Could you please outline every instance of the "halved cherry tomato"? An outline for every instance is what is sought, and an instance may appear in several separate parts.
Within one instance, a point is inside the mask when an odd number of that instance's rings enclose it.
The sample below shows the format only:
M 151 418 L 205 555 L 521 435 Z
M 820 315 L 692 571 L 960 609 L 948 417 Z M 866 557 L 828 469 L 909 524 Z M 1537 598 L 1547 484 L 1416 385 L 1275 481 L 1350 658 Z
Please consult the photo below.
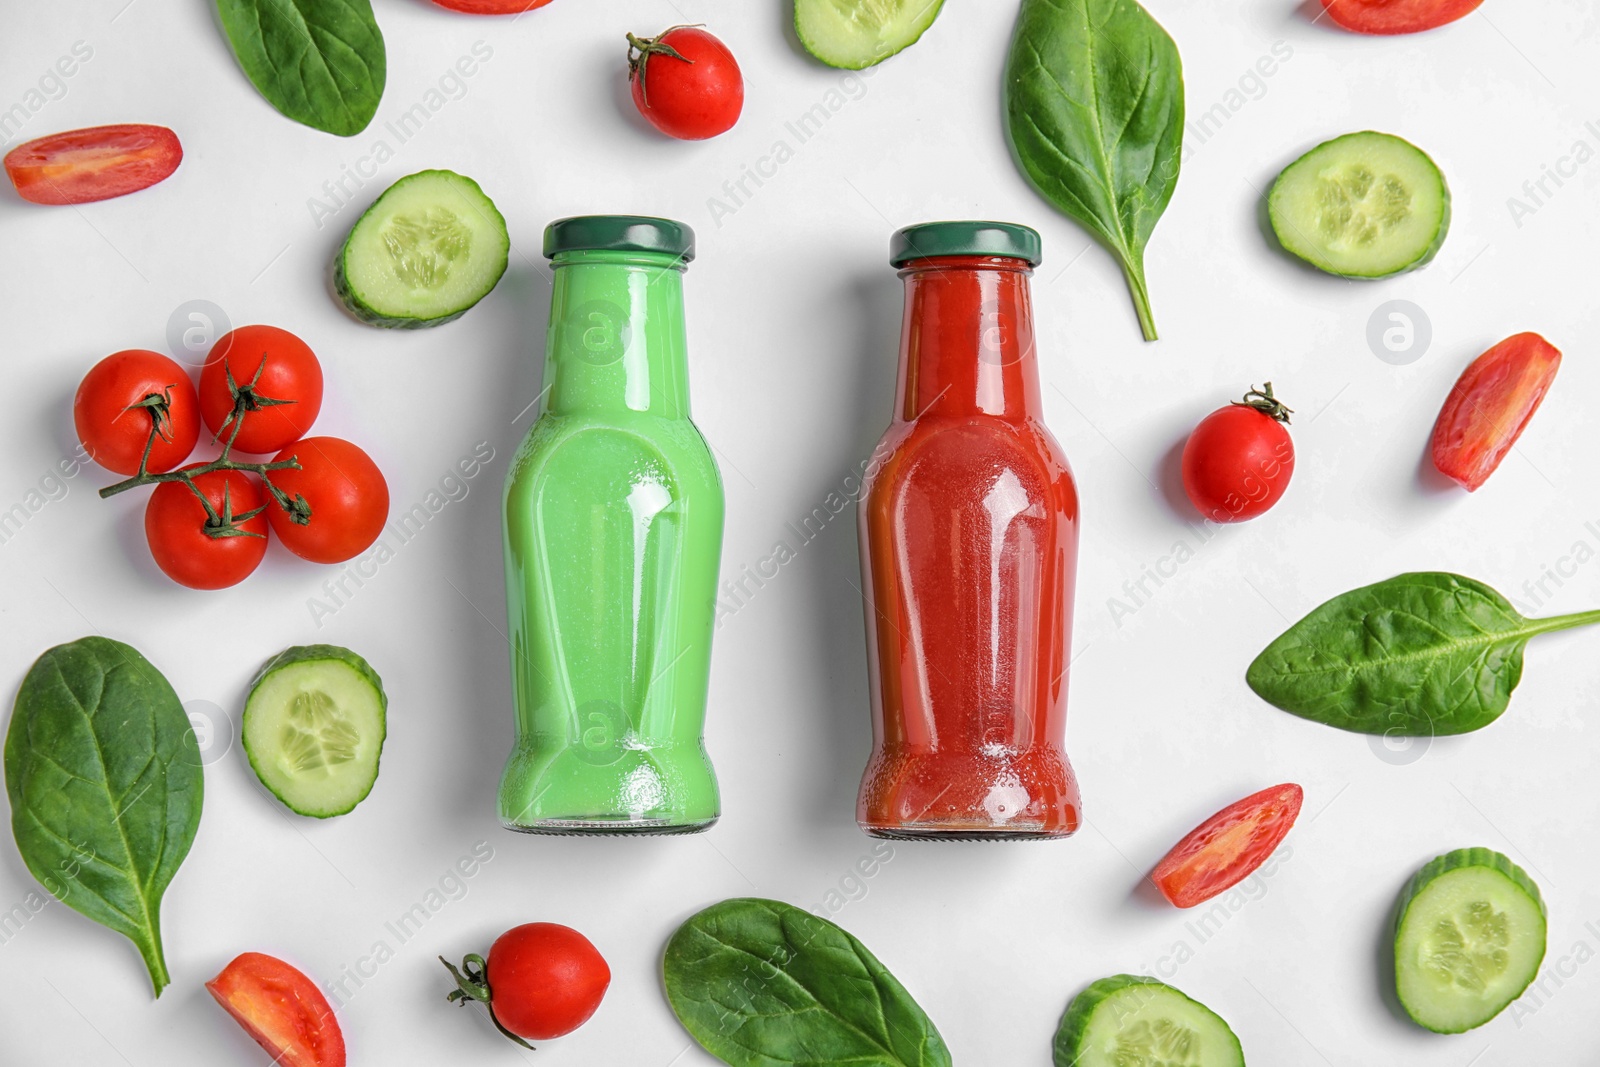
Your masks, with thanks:
M 267 548 L 268 522 L 263 512 L 241 520 L 241 516 L 260 509 L 269 502 L 255 477 L 240 471 L 218 470 L 192 478 L 219 521 L 214 520 L 194 492 L 181 482 L 162 482 L 155 487 L 145 507 L 145 533 L 154 561 L 169 578 L 189 588 L 208 590 L 227 588 L 244 580 L 261 564 Z
M 62 132 L 24 143 L 5 155 L 4 167 L 21 197 L 32 202 L 49 205 L 81 204 L 126 195 L 159 183 L 174 172 L 184 156 L 179 140 L 170 129 L 156 125 L 122 124 Z
M 150 448 L 147 470 L 152 473 L 168 472 L 187 460 L 198 440 L 200 420 L 198 399 L 187 371 L 169 357 L 149 350 L 126 350 L 109 355 L 94 365 L 78 387 L 73 404 L 74 426 L 88 456 L 104 468 L 122 475 L 135 475 L 147 444 Z M 152 427 L 158 431 L 153 443 L 150 439 Z
M 247 952 L 235 958 L 218 976 L 205 985 L 214 998 L 281 1067 L 346 1067 L 346 1051 L 341 1028 L 324 995 L 306 975 L 283 961 L 261 953 Z
M 320 411 L 324 385 L 320 362 L 306 343 L 288 331 L 264 324 L 239 327 L 220 337 L 208 355 L 200 377 L 199 404 L 206 426 L 224 443 L 233 432 L 233 419 L 243 419 L 233 444 L 236 451 L 254 454 L 275 453 L 309 433 Z M 228 387 L 230 373 L 238 395 Z
M 1541 403 L 1559 369 L 1562 354 L 1539 334 L 1528 332 L 1508 338 L 1478 357 L 1467 367 L 1448 396 L 1436 423 L 1432 440 L 1432 460 L 1439 471 L 1473 492 L 1485 482 L 1517 441 Z
M 1480 6 L 1484 0 L 1322 0 L 1323 6 L 1332 20 L 1345 29 L 1364 34 L 1391 35 L 1415 33 L 1430 30 L 1465 17 Z
M 1151 877 L 1165 897 L 1178 908 L 1190 908 L 1228 890 L 1254 872 L 1282 842 L 1298 816 L 1303 800 L 1303 789 L 1297 784 L 1284 784 L 1261 791 L 1232 804 L 1211 817 L 1180 841 L 1156 867 Z
M 490 15 L 513 14 L 542 7 L 552 0 L 432 0 L 439 6 L 464 13 Z
M 269 477 L 288 498 L 301 501 L 293 515 L 276 506 L 267 511 L 271 527 L 289 550 L 309 561 L 327 564 L 343 562 L 358 555 L 375 542 L 387 521 L 389 498 L 387 483 L 378 467 L 362 449 L 346 440 L 330 437 L 312 437 L 283 449 L 275 461 L 297 458 L 301 468 L 274 471 Z M 309 508 L 309 518 L 300 508 Z

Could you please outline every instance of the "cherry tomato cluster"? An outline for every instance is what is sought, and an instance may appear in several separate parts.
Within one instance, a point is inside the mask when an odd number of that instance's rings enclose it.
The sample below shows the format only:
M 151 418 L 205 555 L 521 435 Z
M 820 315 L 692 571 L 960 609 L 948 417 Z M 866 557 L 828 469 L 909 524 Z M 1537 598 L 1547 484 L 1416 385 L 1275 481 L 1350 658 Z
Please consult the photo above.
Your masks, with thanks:
M 183 367 L 164 355 L 148 350 L 124 350 L 99 361 L 82 380 L 73 405 L 78 436 L 91 460 L 128 479 L 100 491 L 106 497 L 140 486 L 155 485 L 145 512 L 145 533 L 154 561 L 169 578 L 192 589 L 219 589 L 237 584 L 253 572 L 265 556 L 270 530 L 291 552 L 315 563 L 339 563 L 357 556 L 376 540 L 388 516 L 389 493 L 381 471 L 361 448 L 337 437 L 306 437 L 321 409 L 324 377 L 315 353 L 298 337 L 277 327 L 253 324 L 227 333 L 211 348 L 196 387 Z M 196 448 L 202 422 L 221 451 L 215 459 L 183 466 Z M 240 453 L 273 458 L 257 462 L 238 460 Z

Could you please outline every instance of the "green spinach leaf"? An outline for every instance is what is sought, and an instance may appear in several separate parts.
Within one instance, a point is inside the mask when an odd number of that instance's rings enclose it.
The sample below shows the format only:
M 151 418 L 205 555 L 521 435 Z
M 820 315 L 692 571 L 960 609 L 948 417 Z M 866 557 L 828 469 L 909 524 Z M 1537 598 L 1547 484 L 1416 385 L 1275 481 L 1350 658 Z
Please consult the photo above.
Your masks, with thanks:
M 1496 720 L 1504 711 L 1522 675 L 1524 646 L 1535 635 L 1600 622 L 1600 611 L 1540 620 L 1527 620 L 1499 593 L 1482 583 L 1455 574 L 1428 572 L 1407 574 L 1343 594 L 1317 608 L 1269 645 L 1248 668 L 1247 682 L 1256 693 L 1274 706 L 1315 721 L 1355 732 L 1399 736 L 1451 735 L 1475 731 Z
M 1136 0 L 1023 0 L 1005 75 L 1004 102 L 1011 145 L 1022 171 L 1046 199 L 1091 231 L 1119 261 L 1129 285 L 1146 341 L 1158 339 L 1145 278 L 1144 249 L 1175 188 L 1181 164 L 1185 104 L 1181 59 L 1172 39 Z
M 861 943 L 833 923 L 791 905 L 764 899 L 731 899 L 705 909 L 685 922 L 668 942 L 663 966 L 668 1001 L 684 1026 L 705 1049 L 731 1067 L 821 1067 L 847 1063 L 857 1067 L 950 1067 L 951 1057 L 935 1027 L 904 988 Z
M 305 125 L 337 135 L 352 136 L 366 129 L 376 112 L 386 82 L 386 54 L 384 40 L 368 0 L 216 0 L 222 24 L 241 67 L 263 97 L 286 116 Z
M 145 960 L 157 997 L 169 982 L 160 935 L 160 907 L 163 894 L 189 850 L 200 822 L 204 775 L 195 734 L 176 694 L 163 676 L 133 647 L 98 636 L 48 649 L 35 663 L 22 682 L 6 737 L 4 765 L 15 839 L 27 867 L 51 893 L 75 910 L 131 939 Z

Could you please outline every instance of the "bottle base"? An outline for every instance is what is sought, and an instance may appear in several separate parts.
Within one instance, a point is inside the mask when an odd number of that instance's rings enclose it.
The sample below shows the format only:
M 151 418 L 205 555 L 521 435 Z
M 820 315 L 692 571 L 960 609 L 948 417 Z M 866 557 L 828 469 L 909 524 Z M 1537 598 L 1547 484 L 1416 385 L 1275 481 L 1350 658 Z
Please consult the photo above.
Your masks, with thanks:
M 1042 829 L 1017 828 L 1011 829 L 911 826 L 894 827 L 859 824 L 862 831 L 871 837 L 899 841 L 965 842 L 989 842 L 1004 841 L 1019 842 L 1063 840 L 1076 834 L 1076 827 L 1057 829 Z
M 524 824 L 501 822 L 504 828 L 514 832 L 535 835 L 560 836 L 682 836 L 705 832 L 717 823 L 718 817 L 688 823 L 657 819 L 589 818 L 546 819 Z

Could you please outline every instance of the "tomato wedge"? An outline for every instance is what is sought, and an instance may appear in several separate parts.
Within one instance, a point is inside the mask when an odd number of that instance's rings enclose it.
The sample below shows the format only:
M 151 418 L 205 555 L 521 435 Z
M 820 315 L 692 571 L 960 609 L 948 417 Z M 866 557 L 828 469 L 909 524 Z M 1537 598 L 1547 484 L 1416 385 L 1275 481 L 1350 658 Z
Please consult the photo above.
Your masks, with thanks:
M 1448 396 L 1436 423 L 1432 440 L 1432 460 L 1439 471 L 1473 492 L 1485 482 L 1517 441 L 1541 403 L 1559 369 L 1563 354 L 1537 333 L 1528 332 L 1509 337 L 1477 358 L 1466 368 Z
M 488 15 L 515 14 L 545 6 L 552 0 L 433 0 L 434 4 L 459 12 Z
M 1333 21 L 1345 29 L 1364 34 L 1385 35 L 1409 34 L 1430 30 L 1460 19 L 1477 9 L 1484 0 L 1322 0 L 1324 9 Z
M 32 202 L 49 205 L 79 204 L 119 197 L 159 183 L 174 172 L 184 156 L 179 140 L 170 129 L 153 125 L 127 124 L 103 126 L 54 134 L 21 144 L 4 157 L 4 168 L 21 197 Z
M 279 959 L 261 953 L 247 952 L 234 959 L 217 977 L 205 985 L 215 999 L 281 1067 L 346 1067 L 346 1052 L 340 1026 L 324 995 L 306 975 Z
M 1268 788 L 1229 805 L 1184 837 L 1156 867 L 1151 877 L 1164 896 L 1178 908 L 1191 908 L 1227 891 L 1253 873 L 1281 843 L 1298 816 L 1304 798 L 1301 786 L 1290 783 Z

